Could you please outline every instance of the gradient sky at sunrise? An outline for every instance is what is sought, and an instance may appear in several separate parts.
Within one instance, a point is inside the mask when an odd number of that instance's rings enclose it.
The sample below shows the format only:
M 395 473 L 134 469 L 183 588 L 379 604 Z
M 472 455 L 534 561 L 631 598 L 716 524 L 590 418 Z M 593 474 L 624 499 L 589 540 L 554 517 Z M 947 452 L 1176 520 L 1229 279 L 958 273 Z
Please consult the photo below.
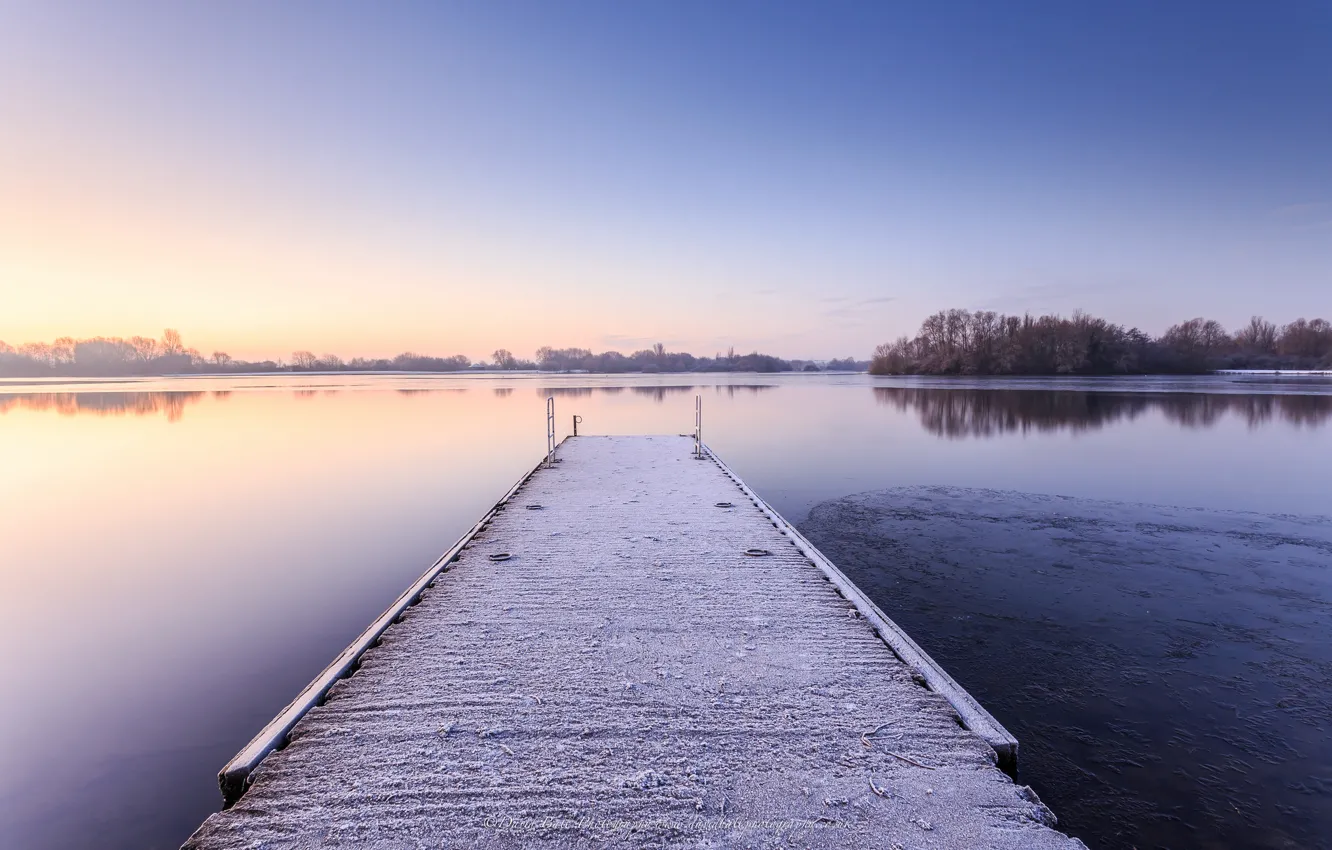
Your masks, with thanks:
M 703 355 L 734 345 L 794 357 L 863 356 L 941 307 L 1070 312 L 1078 307 L 1152 332 L 1199 313 L 1234 327 L 1255 312 L 1277 321 L 1332 313 L 1332 2 L 907 2 L 782 4 L 767 2 L 87 2 L 0 0 L 0 338 L 12 343 L 66 336 L 154 334 L 173 326 L 196 348 L 250 358 L 284 356 L 293 349 L 379 357 L 406 350 L 479 357 L 502 345 L 525 357 L 542 344 L 630 350 L 658 341 Z

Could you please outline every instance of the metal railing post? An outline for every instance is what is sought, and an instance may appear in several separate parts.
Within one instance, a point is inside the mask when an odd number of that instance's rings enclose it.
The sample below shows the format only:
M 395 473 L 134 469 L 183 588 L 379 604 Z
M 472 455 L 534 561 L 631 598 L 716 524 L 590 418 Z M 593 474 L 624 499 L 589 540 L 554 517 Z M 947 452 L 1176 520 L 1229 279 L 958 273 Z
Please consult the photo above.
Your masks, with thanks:
M 695 457 L 701 459 L 703 456 L 703 445 L 701 437 L 701 395 L 696 395 L 695 426 Z
M 547 398 L 547 448 L 546 465 L 550 466 L 554 464 L 556 443 L 555 434 L 555 401 L 553 396 Z

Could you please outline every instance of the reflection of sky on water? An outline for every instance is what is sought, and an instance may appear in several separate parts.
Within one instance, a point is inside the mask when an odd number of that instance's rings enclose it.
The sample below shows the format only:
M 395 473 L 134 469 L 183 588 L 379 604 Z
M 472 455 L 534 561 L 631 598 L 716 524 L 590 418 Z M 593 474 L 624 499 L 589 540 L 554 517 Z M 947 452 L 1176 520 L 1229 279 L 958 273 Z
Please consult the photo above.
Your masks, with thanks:
M 1049 382 L 978 382 L 883 381 L 861 376 L 559 376 L 420 378 L 412 376 L 304 375 L 121 381 L 0 385 L 0 531 L 0 636 L 11 648 L 0 726 L 0 833 L 14 846 L 59 847 L 96 833 L 103 847 L 169 845 L 181 840 L 218 801 L 212 773 L 544 452 L 545 397 L 555 395 L 561 436 L 580 414 L 580 433 L 686 433 L 693 429 L 694 395 L 703 395 L 705 438 L 742 476 L 794 522 L 823 499 L 892 486 L 942 484 L 1219 508 L 1332 514 L 1332 428 L 1328 428 L 1330 395 L 1238 395 L 1233 381 L 1135 379 L 1117 384 L 1144 392 L 1110 394 L 1101 382 L 1072 382 L 1081 392 L 1046 393 Z
M 1182 427 L 1211 427 L 1227 414 L 1241 417 L 1253 428 L 1277 418 L 1294 425 L 1320 427 L 1332 417 L 1332 392 L 1323 391 L 1332 383 L 1321 381 L 1294 382 L 1169 377 L 1165 378 L 1131 378 L 1108 383 L 1105 379 L 1075 379 L 1057 382 L 1051 379 L 909 379 L 904 383 L 864 378 L 879 403 L 917 413 L 924 429 L 940 437 L 987 437 L 1014 431 L 1093 430 L 1155 410 Z M 203 398 L 204 390 L 130 391 L 98 391 L 84 388 L 76 392 L 0 392 L 0 415 L 15 407 L 33 410 L 53 410 L 63 415 L 164 414 L 169 421 L 179 421 L 186 406 Z M 756 394 L 782 387 L 811 386 L 809 377 L 762 384 L 670 384 L 648 379 L 636 384 L 583 386 L 539 385 L 533 388 L 536 396 L 569 400 L 629 392 L 661 402 L 671 397 L 693 394 Z M 391 389 L 402 396 L 467 392 L 468 386 L 449 386 L 446 381 L 495 384 L 508 378 L 445 378 L 436 386 L 398 386 Z M 337 384 L 312 387 L 294 383 L 308 379 L 299 375 L 287 389 L 297 398 L 336 394 L 345 388 Z M 507 397 L 515 391 L 513 386 L 491 386 L 494 396 Z M 225 398 L 234 390 L 211 390 L 212 398 Z M 386 388 L 357 382 L 345 389 Z M 284 389 L 280 384 L 265 389 Z

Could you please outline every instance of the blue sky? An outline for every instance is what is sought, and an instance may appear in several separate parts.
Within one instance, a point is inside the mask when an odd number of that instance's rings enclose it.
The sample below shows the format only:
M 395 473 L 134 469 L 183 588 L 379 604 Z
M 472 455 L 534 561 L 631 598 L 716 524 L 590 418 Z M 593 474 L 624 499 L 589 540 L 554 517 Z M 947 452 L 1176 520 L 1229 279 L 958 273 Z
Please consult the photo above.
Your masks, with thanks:
M 861 356 L 943 307 L 1068 312 L 1080 308 L 1157 333 L 1179 319 L 1205 314 L 1233 327 L 1257 312 L 1277 321 L 1332 312 L 1332 3 L 649 3 L 9 3 L 0 13 L 0 235 L 0 338 L 14 342 L 66 333 L 127 335 L 176 326 L 199 347 L 275 357 L 297 347 L 353 355 L 415 350 L 480 356 L 501 345 L 525 355 L 540 345 L 635 348 L 657 341 L 705 354 L 732 345 L 794 356 Z

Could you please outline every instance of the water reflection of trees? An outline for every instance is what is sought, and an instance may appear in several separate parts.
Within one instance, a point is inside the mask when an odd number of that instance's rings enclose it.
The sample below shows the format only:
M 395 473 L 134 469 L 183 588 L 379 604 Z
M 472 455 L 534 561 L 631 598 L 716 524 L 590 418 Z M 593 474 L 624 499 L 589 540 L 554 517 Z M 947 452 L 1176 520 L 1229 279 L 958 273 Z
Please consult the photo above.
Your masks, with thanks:
M 538 396 L 543 398 L 550 397 L 572 397 L 576 398 L 589 397 L 593 394 L 593 389 L 589 387 L 548 387 L 544 388 L 537 388 L 536 392 Z
M 693 386 L 685 385 L 637 386 L 571 387 L 545 387 L 537 389 L 537 394 L 543 398 L 552 396 L 559 397 L 585 398 L 597 393 L 605 395 L 617 395 L 627 389 L 635 394 L 649 397 L 661 403 L 668 395 L 683 394 L 695 391 Z
M 619 385 L 615 386 L 581 387 L 538 387 L 535 392 L 541 397 L 559 396 L 580 398 L 589 397 L 595 393 L 606 395 L 620 394 L 627 390 L 634 394 L 649 397 L 658 402 L 664 401 L 668 396 L 683 395 L 707 390 L 707 386 L 699 387 L 692 385 Z M 718 384 L 713 386 L 714 392 L 734 397 L 739 391 L 754 394 L 773 389 L 775 385 L 767 384 Z
M 665 385 L 661 386 L 631 386 L 631 391 L 638 395 L 646 396 L 659 403 L 663 402 L 668 395 L 688 394 L 694 390 L 693 386 Z
M 728 397 L 733 397 L 739 392 L 746 392 L 751 395 L 757 395 L 765 391 L 773 389 L 775 385 L 767 384 L 733 384 L 719 385 L 714 388 L 719 395 L 723 390 Z
M 1332 417 L 1332 395 L 1260 395 L 1111 393 L 1075 391 L 957 389 L 873 387 L 876 402 L 917 413 L 924 428 L 937 436 L 950 438 L 985 437 L 1014 432 L 1066 430 L 1076 432 L 1095 430 L 1120 421 L 1131 421 L 1148 412 L 1159 412 L 1168 420 L 1186 428 L 1207 428 L 1216 425 L 1222 418 L 1234 415 L 1253 428 L 1278 419 L 1298 427 L 1323 427 Z
M 206 395 L 201 391 L 169 391 L 161 392 L 24 393 L 0 396 L 0 415 L 14 409 L 52 411 L 65 416 L 89 415 L 106 416 L 130 415 L 139 416 L 163 414 L 168 421 L 175 422 L 182 418 L 186 406 L 196 403 Z
M 394 390 L 395 393 L 402 396 L 413 397 L 436 394 L 451 393 L 455 394 L 468 392 L 466 388 L 434 387 L 436 388 L 398 388 Z M 338 389 L 324 392 L 329 395 L 337 393 Z

